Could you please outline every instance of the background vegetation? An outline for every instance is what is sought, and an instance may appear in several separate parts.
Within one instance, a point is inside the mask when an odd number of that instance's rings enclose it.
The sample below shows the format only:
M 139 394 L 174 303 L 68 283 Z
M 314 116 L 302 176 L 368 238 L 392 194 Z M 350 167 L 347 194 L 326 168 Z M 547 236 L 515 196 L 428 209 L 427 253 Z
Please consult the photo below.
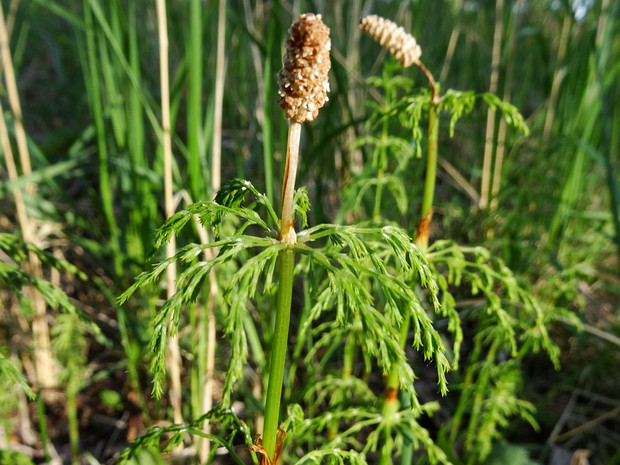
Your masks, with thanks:
M 140 273 L 169 256 L 157 231 L 173 212 L 214 197 L 221 181 L 250 178 L 260 205 L 279 204 L 288 125 L 277 103 L 277 79 L 288 28 L 302 11 L 320 12 L 332 35 L 331 99 L 313 123 L 304 125 L 298 183 L 308 191 L 298 199 L 310 227 L 324 223 L 398 226 L 415 238 L 425 177 L 426 115 L 415 113 L 425 99 L 426 77 L 415 67 L 405 69 L 358 28 L 361 17 L 374 13 L 396 21 L 414 36 L 422 48 L 422 60 L 456 108 L 471 108 L 451 129 L 448 107 L 439 128 L 437 182 L 428 256 L 438 287 L 405 291 L 405 302 L 421 302 L 444 341 L 450 362 L 460 357 L 460 365 L 447 374 L 449 393 L 441 397 L 436 366 L 409 347 L 404 353 L 418 378 L 414 384 L 421 407 L 407 425 L 421 443 L 415 460 L 460 463 L 569 463 L 579 449 L 593 464 L 620 463 L 619 345 L 620 157 L 620 7 L 616 1 L 439 0 L 297 2 L 168 0 L 165 12 L 146 0 L 3 0 L 1 113 L 0 203 L 0 463 L 114 463 L 133 439 L 136 463 L 162 463 L 160 450 L 170 443 L 173 456 L 195 464 L 207 443 L 186 438 L 185 433 L 214 440 L 210 459 L 256 460 L 245 445 L 261 427 L 275 297 L 267 260 L 261 279 L 242 274 L 268 243 L 252 242 L 188 294 L 174 323 L 178 325 L 179 406 L 168 393 L 175 388 L 158 369 L 157 319 L 171 295 L 170 283 L 141 288 L 122 306 L 117 299 Z M 382 455 L 371 447 L 375 417 L 362 417 L 382 400 L 387 361 L 361 345 L 369 329 L 334 329 L 325 314 L 313 321 L 312 292 L 320 292 L 324 277 L 301 259 L 297 269 L 281 418 L 289 428 L 285 460 L 291 464 L 332 460 L 314 451 L 335 450 L 334 437 L 344 439 L 349 452 L 331 459 L 374 464 Z M 162 103 L 162 18 L 166 19 L 169 85 L 169 129 Z M 188 216 L 176 239 L 179 249 L 205 241 L 205 230 Z M 507 124 L 501 102 L 510 102 L 522 113 L 529 135 Z M 394 268 L 397 261 L 378 239 L 369 238 L 356 257 L 372 248 Z M 343 264 L 358 244 L 342 230 L 337 258 Z M 432 308 L 435 297 L 461 321 L 462 343 L 448 315 Z M 218 223 L 222 237 L 246 226 L 232 220 Z M 210 400 L 229 409 L 211 411 L 213 431 L 203 426 Z M 481 95 L 487 91 L 499 97 L 493 110 Z M 189 268 L 199 253 L 213 260 L 206 247 L 187 260 Z M 165 192 L 165 173 L 171 173 L 171 192 Z M 387 189 L 377 203 L 379 179 Z M 180 263 L 180 277 L 192 277 Z M 505 323 L 506 333 L 492 332 Z

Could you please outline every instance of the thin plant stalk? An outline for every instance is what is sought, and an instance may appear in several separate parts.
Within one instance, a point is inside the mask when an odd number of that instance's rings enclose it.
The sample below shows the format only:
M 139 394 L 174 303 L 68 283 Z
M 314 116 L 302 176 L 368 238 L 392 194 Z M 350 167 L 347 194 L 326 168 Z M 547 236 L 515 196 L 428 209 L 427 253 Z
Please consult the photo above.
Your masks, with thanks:
M 256 116 L 262 136 L 263 160 L 264 179 L 266 196 L 270 202 L 274 203 L 274 138 L 275 134 L 273 121 L 272 100 L 274 92 L 273 77 L 273 67 L 274 55 L 279 38 L 279 1 L 270 5 L 271 11 L 268 15 L 263 8 L 267 6 L 266 2 L 251 2 L 244 0 L 244 13 L 245 25 L 252 35 L 258 36 L 262 33 L 256 27 L 258 18 L 269 17 L 268 24 L 264 27 L 267 29 L 266 50 L 262 52 L 256 42 L 252 41 L 249 45 L 255 74 L 257 78 L 256 107 L 263 111 L 257 111 Z M 255 12 L 251 10 L 254 4 L 256 4 Z
M 295 259 L 294 247 L 297 241 L 294 225 L 294 204 L 295 182 L 298 163 L 301 131 L 301 123 L 313 120 L 326 101 L 329 88 L 328 72 L 331 66 L 329 53 L 331 48 L 329 29 L 323 23 L 320 16 L 312 14 L 304 14 L 290 28 L 291 35 L 286 44 L 286 51 L 283 57 L 283 66 L 278 76 L 281 97 L 279 103 L 289 121 L 285 168 L 282 189 L 282 198 L 280 228 L 280 242 L 284 246 L 279 253 L 279 277 L 276 306 L 276 318 L 272 341 L 268 383 L 265 405 L 265 414 L 263 434 L 263 445 L 251 449 L 263 453 L 267 463 L 276 464 L 283 437 L 278 427 L 290 319 Z
M 160 77 L 162 124 L 163 133 L 162 138 L 164 168 L 164 194 L 165 214 L 167 218 L 171 217 L 174 213 L 172 166 L 172 155 L 170 117 L 170 105 L 168 59 L 168 42 L 166 8 L 166 0 L 157 0 L 156 4 L 158 24 L 160 65 Z M 181 361 L 178 334 L 170 337 L 167 362 L 170 373 L 171 385 L 169 395 L 174 414 L 174 423 L 182 423 L 181 400 Z M 169 300 L 176 292 L 176 266 L 174 260 L 166 270 L 167 286 L 167 296 Z M 172 257 L 176 250 L 176 243 L 174 235 L 166 246 L 166 258 Z
M 9 38 L 1 5 L 0 6 L 0 43 L 2 64 L 5 74 L 6 89 L 9 100 L 10 106 L 14 116 L 15 134 L 21 166 L 24 175 L 29 175 L 32 171 L 26 134 L 23 125 L 23 117 L 17 87 L 16 79 L 9 46 Z M 26 194 L 33 195 L 36 189 L 35 185 L 28 183 L 26 187 Z
M 28 290 L 34 309 L 32 328 L 34 338 L 37 382 L 43 388 L 56 386 L 57 382 L 56 364 L 52 352 L 48 326 L 45 320 L 47 312 L 46 304 L 43 298 L 33 285 L 29 285 Z M 22 173 L 27 177 L 32 171 L 26 135 L 23 125 L 23 119 L 9 44 L 9 38 L 1 4 L 0 7 L 0 50 L 2 65 L 5 72 L 5 79 L 8 97 L 13 115 L 15 132 Z M 34 242 L 35 231 L 28 217 L 21 193 L 17 188 L 14 192 L 19 221 L 24 241 L 29 242 Z M 11 179 L 17 179 L 18 174 L 10 146 L 8 131 L 2 116 L 2 145 Z M 33 252 L 29 252 L 28 272 L 36 278 L 42 278 L 42 272 L 40 260 Z M 33 184 L 27 183 L 25 189 L 27 195 L 33 195 L 36 190 Z
M 8 15 L 6 19 L 6 27 L 7 35 L 10 39 L 12 33 L 19 4 L 19 0 L 11 0 Z
M 205 198 L 206 184 L 204 157 L 206 155 L 204 135 L 202 128 L 203 90 L 203 12 L 201 0 L 190 0 L 188 6 L 189 20 L 186 47 L 188 52 L 186 57 L 187 65 L 187 168 L 189 179 L 187 198 L 188 203 Z M 196 356 L 191 375 L 191 387 L 192 411 L 195 416 L 202 414 L 204 399 L 207 343 L 206 335 L 206 309 L 206 305 L 197 304 L 189 314 L 190 319 L 189 326 L 198 328 L 192 335 L 192 347 Z M 208 235 L 198 219 L 194 218 L 195 227 L 203 244 L 209 241 Z M 197 450 L 200 451 L 205 438 L 197 436 L 196 440 Z M 207 254 L 205 249 L 205 259 L 210 260 L 212 254 Z
M 385 174 L 384 172 L 387 167 L 387 149 L 384 143 L 380 149 L 380 153 L 377 170 L 376 179 L 377 184 L 375 194 L 373 213 L 373 222 L 379 222 L 381 217 L 381 204 L 384 181 Z M 386 94 L 384 104 L 384 109 L 387 111 L 392 103 L 392 98 L 391 98 L 393 91 L 389 79 L 386 79 Z M 389 133 L 388 121 L 387 117 L 383 119 L 381 131 L 381 139 L 386 141 Z
M 274 147 L 273 143 L 274 137 L 271 97 L 273 94 L 272 59 L 278 34 L 277 21 L 272 18 L 270 22 L 267 43 L 267 51 L 265 59 L 262 87 L 263 91 L 263 96 L 262 101 L 263 105 L 262 126 L 264 161 L 264 174 L 266 190 L 266 195 L 270 202 L 274 201 L 273 183 L 274 173 L 273 163 L 274 157 Z M 277 2 L 273 4 L 276 6 Z
M 295 244 L 296 238 L 293 226 L 293 203 L 296 175 L 298 164 L 301 129 L 301 124 L 291 120 L 289 125 L 288 134 L 287 152 L 282 191 L 282 207 L 280 228 L 281 242 L 289 244 Z
M 150 181 L 139 175 L 140 171 L 149 169 L 149 162 L 145 145 L 144 109 L 142 105 L 140 93 L 136 87 L 131 85 L 127 88 L 123 85 L 125 81 L 121 84 L 123 91 L 123 99 L 127 99 L 127 146 L 131 164 L 131 186 L 138 208 L 132 207 L 130 213 L 130 222 L 134 224 L 140 240 L 131 242 L 136 245 L 133 249 L 133 256 L 142 261 L 148 251 L 146 247 L 151 241 L 153 219 L 157 214 L 157 197 L 152 194 Z M 128 380 L 133 389 L 137 394 L 137 402 L 140 407 L 146 426 L 150 428 L 151 422 L 147 401 L 142 388 L 139 372 L 143 353 L 140 344 L 131 338 L 126 308 L 117 305 L 117 315 L 122 344 L 126 355 Z M 128 60 L 131 70 L 137 81 L 141 82 L 140 51 L 143 46 L 139 41 L 139 33 L 137 25 L 137 0 L 130 0 L 127 5 L 127 34 Z M 155 306 L 149 301 L 150 312 Z
M 457 44 L 460 37 L 463 32 L 463 27 L 459 19 L 464 18 L 465 2 L 460 2 L 459 10 L 458 12 L 459 24 L 452 29 L 446 52 L 446 56 L 443 63 L 442 69 L 439 76 L 440 82 L 445 82 L 448 76 L 449 71 L 453 61 Z
M 263 446 L 269 457 L 273 459 L 275 454 L 279 421 L 279 414 L 287 346 L 292 296 L 294 263 L 294 250 L 287 247 L 280 252 L 279 259 L 279 280 L 276 310 L 276 318 L 270 362 L 269 378 L 267 390 L 263 436 Z M 280 229 L 281 241 L 285 244 L 294 245 L 296 241 L 296 236 L 293 226 L 293 202 L 295 182 L 299 151 L 301 124 L 291 120 L 289 124 L 286 163 L 282 194 L 282 207 Z
M 9 180 L 13 181 L 17 181 L 19 176 L 13 153 L 8 130 L 4 116 L 3 108 L 0 101 L 0 142 L 6 163 Z M 22 192 L 19 188 L 13 188 L 13 195 L 15 202 L 17 219 L 21 230 L 24 241 L 31 242 L 31 226 L 23 197 Z M 38 374 L 37 363 L 42 362 L 39 356 L 41 354 L 35 354 L 35 365 L 34 370 L 27 370 L 32 380 L 37 380 Z M 31 283 L 26 290 L 31 299 L 39 298 L 38 293 Z M 32 266 L 37 257 L 30 257 L 30 252 L 28 265 L 30 270 L 32 270 Z M 30 360 L 28 354 L 22 354 L 24 361 Z M 28 324 L 24 319 L 23 326 L 27 328 Z M 27 368 L 31 363 L 24 363 Z M 18 317 L 23 318 L 19 312 Z M 33 324 L 33 332 L 36 330 Z
M 226 0 L 220 0 L 218 11 L 218 25 L 216 71 L 212 155 L 211 178 L 211 191 L 214 196 L 220 188 L 221 180 L 221 150 L 222 128 L 223 99 L 225 71 L 225 60 Z M 215 299 L 219 289 L 213 268 L 209 275 L 209 293 L 206 311 L 207 345 L 205 380 L 202 403 L 202 409 L 205 413 L 211 410 L 213 406 L 214 372 L 215 366 L 216 331 L 214 309 Z M 209 438 L 203 438 L 200 445 L 200 462 L 206 462 L 210 452 L 210 442 Z M 203 429 L 206 434 L 211 434 L 211 425 L 208 421 Z M 206 249 L 213 253 L 213 249 Z
M 222 126 L 223 97 L 224 91 L 225 65 L 225 55 L 226 7 L 226 1 L 220 0 L 218 11 L 218 25 L 217 48 L 215 90 L 213 146 L 211 174 L 212 178 L 211 184 L 213 196 L 219 190 L 221 182 L 221 148 Z
M 202 161 L 202 157 L 204 150 L 204 144 L 201 144 L 202 133 L 201 129 L 202 93 L 203 56 L 202 35 L 203 29 L 201 0 L 190 0 L 189 5 L 190 16 L 189 21 L 188 52 L 188 71 L 187 128 L 188 160 L 189 190 L 193 199 L 202 199 L 205 191 L 204 172 Z
M 37 396 L 37 411 L 39 422 L 39 435 L 41 443 L 41 446 L 44 452 L 45 461 L 49 463 L 52 462 L 52 455 L 55 455 L 54 459 L 57 458 L 53 444 L 50 440 L 47 428 L 47 419 L 45 411 L 45 404 L 42 396 Z M 59 459 L 57 463 L 61 462 Z
M 131 217 L 140 238 L 138 251 L 134 252 L 141 261 L 148 251 L 146 247 L 151 242 L 152 226 L 152 220 L 157 214 L 157 197 L 152 195 L 150 182 L 137 174 L 142 169 L 149 169 L 149 162 L 145 148 L 145 135 L 144 110 L 141 103 L 139 91 L 133 86 L 129 85 L 129 89 L 123 88 L 123 99 L 128 99 L 127 112 L 128 129 L 127 140 L 131 163 L 132 188 L 135 193 L 137 208 L 132 208 Z M 128 58 L 130 67 L 137 80 L 141 81 L 140 52 L 139 33 L 137 29 L 137 0 L 131 0 L 127 6 Z
M 483 161 L 479 208 L 484 209 L 489 205 L 489 200 L 491 184 L 491 173 L 493 160 L 493 156 L 496 113 L 495 109 L 489 108 L 487 115 L 487 119 L 484 156 Z M 499 69 L 501 54 L 501 43 L 503 27 L 503 0 L 496 0 L 496 13 L 492 54 L 491 73 L 490 79 L 489 92 L 493 94 L 497 93 L 499 78 Z
M 269 377 L 265 409 L 264 432 L 263 447 L 270 458 L 275 458 L 278 431 L 280 404 L 286 356 L 292 297 L 294 261 L 294 251 L 290 248 L 285 248 L 280 254 L 279 258 L 280 262 L 279 269 L 280 274 L 277 300 L 275 330 L 272 348 Z
M 554 72 L 550 94 L 546 105 L 547 109 L 542 137 L 544 142 L 548 142 L 550 139 L 554 121 L 557 102 L 559 94 L 560 86 L 567 72 L 565 60 L 569 39 L 569 34 L 573 18 L 570 13 L 564 11 L 564 17 L 561 30 L 556 61 L 555 60 Z
M 79 390 L 79 380 L 74 379 L 77 374 L 73 374 L 71 379 L 69 380 L 66 392 L 67 398 L 66 404 L 69 435 L 70 440 L 71 458 L 73 465 L 80 465 L 79 430 L 77 399 L 77 397 Z
M 343 124 L 349 124 L 362 118 L 363 116 L 363 105 L 357 104 L 361 99 L 361 87 L 355 82 L 359 77 L 359 73 L 352 70 L 359 70 L 361 61 L 361 51 L 359 45 L 361 33 L 360 29 L 356 27 L 350 27 L 347 40 L 346 61 L 348 71 L 347 74 L 347 104 L 346 111 L 343 112 Z M 367 8 L 369 5 L 362 5 L 362 0 L 354 0 L 350 6 L 344 2 L 340 7 L 343 12 L 349 10 L 349 18 L 350 24 L 355 24 L 360 16 L 363 8 Z M 348 156 L 350 169 L 352 173 L 361 173 L 363 162 L 362 150 L 359 148 L 350 150 Z M 350 147 L 354 146 L 353 142 L 356 137 L 355 127 L 351 124 L 347 129 L 344 135 L 346 142 L 346 146 Z M 343 186 L 346 180 L 339 176 L 338 185 Z M 340 30 L 346 30 L 343 24 Z
M 493 179 L 491 193 L 490 210 L 494 210 L 497 208 L 499 191 L 501 183 L 503 162 L 506 146 L 507 120 L 501 117 L 499 124 L 496 153 L 493 175 Z M 508 48 L 509 60 L 506 69 L 504 80 L 504 88 L 503 99 L 506 103 L 511 100 L 512 81 L 515 57 L 515 43 L 520 17 L 519 13 L 523 8 L 523 0 L 517 0 L 516 11 L 508 40 Z

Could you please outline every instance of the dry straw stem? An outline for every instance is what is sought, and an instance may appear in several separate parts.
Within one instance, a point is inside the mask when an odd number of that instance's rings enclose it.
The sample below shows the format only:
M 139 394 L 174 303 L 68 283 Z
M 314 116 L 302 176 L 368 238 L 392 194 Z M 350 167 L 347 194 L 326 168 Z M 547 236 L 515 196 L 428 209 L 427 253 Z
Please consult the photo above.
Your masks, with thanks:
M 500 119 L 497 137 L 497 144 L 491 192 L 490 210 L 496 210 L 498 203 L 498 196 L 501 184 L 503 162 L 506 150 L 506 145 L 507 121 L 505 117 Z M 518 0 L 515 9 L 515 18 L 510 29 L 507 47 L 508 64 L 506 66 L 506 70 L 504 74 L 504 89 L 503 100 L 506 102 L 510 101 L 511 97 L 512 82 L 515 58 L 515 44 L 519 28 L 520 16 L 519 12 L 524 11 L 523 4 L 524 0 Z
M 56 366 L 52 353 L 48 326 L 46 322 L 46 305 L 43 298 L 33 285 L 29 285 L 28 292 L 35 311 L 32 326 L 35 347 L 36 371 L 37 381 L 42 388 L 53 387 L 57 384 L 56 374 Z M 20 160 L 22 174 L 26 176 L 32 172 L 26 135 L 23 125 L 22 114 L 9 44 L 9 36 L 1 4 L 0 5 L 0 50 L 2 65 L 4 69 L 7 92 L 14 119 L 15 133 Z M 18 217 L 23 238 L 27 242 L 35 242 L 35 231 L 31 221 L 29 221 L 21 193 L 17 188 L 14 192 Z M 0 119 L 2 119 L 2 143 L 10 178 L 14 180 L 19 176 L 13 157 L 8 133 L 1 110 Z M 28 272 L 36 278 L 42 278 L 41 264 L 35 253 L 29 252 Z M 28 195 L 33 195 L 36 191 L 35 185 L 27 182 L 25 190 Z
M 496 115 L 495 109 L 489 108 L 487 114 L 487 119 L 484 156 L 483 161 L 480 195 L 479 208 L 484 209 L 488 207 L 489 203 L 491 179 L 491 172 L 493 159 L 494 139 Z M 494 34 L 492 54 L 491 73 L 490 79 L 489 92 L 493 94 L 497 93 L 499 78 L 499 68 L 501 57 L 501 42 L 503 31 L 503 0 L 496 0 L 496 14 Z
M 168 38 L 165 0 L 157 0 L 156 6 L 157 10 L 159 43 L 160 51 L 160 77 L 162 124 L 163 135 L 162 140 L 164 164 L 164 195 L 165 213 L 167 218 L 173 215 L 175 210 L 173 196 L 172 171 L 172 158 L 171 135 L 168 60 Z M 181 382 L 180 378 L 181 366 L 181 360 L 178 339 L 178 334 L 171 337 L 169 342 L 168 365 L 170 371 L 171 385 L 169 396 L 174 413 L 174 423 L 182 423 L 181 402 Z M 176 267 L 174 261 L 167 268 L 167 296 L 169 300 L 176 292 Z M 166 246 L 166 258 L 172 257 L 175 253 L 176 245 L 173 235 Z
M 220 0 L 218 8 L 218 24 L 215 91 L 214 119 L 212 153 L 211 186 L 212 195 L 216 194 L 220 188 L 221 180 L 221 149 L 222 127 L 222 115 L 225 69 L 224 63 L 225 55 L 225 36 L 226 24 L 225 20 L 226 8 L 226 0 Z M 214 308 L 218 287 L 214 268 L 209 274 L 209 293 L 207 307 L 207 346 L 205 380 L 202 402 L 203 413 L 209 412 L 213 406 L 213 402 L 216 336 L 216 330 Z M 210 453 L 211 444 L 209 438 L 202 438 L 200 442 L 200 462 L 205 464 Z M 204 244 L 208 240 L 205 229 L 197 222 Z M 212 259 L 215 251 L 208 247 L 205 251 L 208 260 Z M 207 434 L 211 434 L 211 423 L 207 422 L 202 430 Z

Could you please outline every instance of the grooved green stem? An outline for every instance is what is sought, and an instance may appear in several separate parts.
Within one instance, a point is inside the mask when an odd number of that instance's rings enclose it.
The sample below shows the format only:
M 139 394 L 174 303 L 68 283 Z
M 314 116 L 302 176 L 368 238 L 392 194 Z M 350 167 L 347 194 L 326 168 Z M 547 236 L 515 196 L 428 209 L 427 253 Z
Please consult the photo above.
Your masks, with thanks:
M 286 248 L 281 251 L 279 256 L 280 264 L 280 271 L 275 326 L 269 370 L 269 377 L 265 409 L 265 418 L 263 434 L 263 445 L 270 458 L 274 458 L 279 420 L 279 414 L 286 355 L 292 296 L 294 263 L 294 251 L 290 248 Z
M 275 47 L 278 26 L 276 20 L 272 18 L 267 41 L 267 52 L 264 66 L 263 79 L 263 125 L 262 129 L 264 161 L 264 171 L 266 194 L 272 204 L 274 200 L 273 184 L 274 185 L 273 177 L 274 143 L 273 145 L 274 131 L 272 117 L 272 108 L 271 99 L 274 93 L 273 86 L 272 57 Z
M 431 102 L 429 110 L 429 135 L 427 153 L 427 167 L 424 190 L 421 214 L 422 218 L 431 211 L 433 203 L 436 180 L 437 162 L 438 130 L 439 122 L 435 104 Z
M 382 123 L 381 137 L 382 143 L 377 161 L 377 174 L 376 178 L 377 184 L 375 194 L 373 214 L 373 221 L 379 222 L 381 218 L 380 209 L 381 211 L 381 204 L 385 171 L 388 165 L 387 156 L 387 150 L 385 142 L 387 140 L 389 133 L 389 118 L 385 116 Z M 386 70 L 385 69 L 383 75 L 385 86 L 385 101 L 382 107 L 382 111 L 389 112 L 391 103 L 392 103 L 393 89 L 391 85 L 391 81 Z
M 381 217 L 380 212 L 381 200 L 383 188 L 383 184 L 384 172 L 382 168 L 377 171 L 377 185 L 375 193 L 375 201 L 373 213 L 373 221 L 379 222 Z
M 353 361 L 355 353 L 356 343 L 356 332 L 351 331 L 345 343 L 343 361 L 343 377 L 351 376 L 353 372 Z
M 386 397 L 382 409 L 382 414 L 383 420 L 387 425 L 385 432 L 386 443 L 391 435 L 391 426 L 395 421 L 395 416 L 399 408 L 399 403 L 395 392 L 399 387 L 399 377 L 397 367 L 392 367 L 388 375 L 386 386 Z M 401 348 L 405 347 L 408 332 L 411 319 L 407 318 L 403 322 L 400 327 L 400 334 L 399 341 Z M 378 465 L 387 465 L 392 463 L 392 452 L 391 448 L 382 447 Z
M 72 378 L 69 382 L 69 386 L 67 388 L 67 400 L 66 404 L 69 433 L 71 454 L 71 463 L 74 465 L 79 465 L 80 461 L 79 446 L 79 430 L 77 404 L 77 394 L 79 390 L 77 384 L 80 380 L 74 379 L 77 375 L 72 373 Z
M 37 410 L 39 429 L 39 433 L 42 446 L 42 450 L 44 451 L 45 459 L 48 464 L 51 460 L 51 456 L 49 452 L 49 437 L 47 427 L 45 409 L 45 404 L 43 398 L 40 393 L 40 385 L 37 386 L 39 392 L 37 395 Z

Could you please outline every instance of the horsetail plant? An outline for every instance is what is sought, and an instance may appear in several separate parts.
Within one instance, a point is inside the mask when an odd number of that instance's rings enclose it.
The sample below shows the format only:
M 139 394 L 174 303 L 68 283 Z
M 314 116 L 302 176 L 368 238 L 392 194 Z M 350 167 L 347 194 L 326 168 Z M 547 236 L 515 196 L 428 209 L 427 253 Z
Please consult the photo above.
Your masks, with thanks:
M 517 281 L 510 270 L 490 252 L 482 247 L 461 246 L 449 241 L 437 241 L 429 247 L 429 228 L 432 218 L 437 163 L 439 112 L 445 110 L 451 112 L 450 131 L 452 135 L 457 120 L 472 109 L 477 96 L 472 93 L 449 90 L 440 96 L 433 77 L 420 61 L 421 51 L 414 38 L 392 22 L 373 15 L 362 20 L 360 28 L 390 51 L 403 66 L 418 65 L 429 81 L 430 93 L 404 98 L 392 105 L 411 119 L 409 123 L 416 139 L 420 139 L 419 122 L 424 110 L 428 111 L 428 134 L 426 170 L 421 212 L 415 243 L 426 254 L 441 289 L 442 299 L 440 314 L 448 318 L 448 330 L 454 339 L 452 362 L 454 368 L 458 368 L 460 346 L 463 340 L 461 317 L 456 311 L 452 286 L 460 287 L 465 279 L 471 283 L 470 294 L 482 293 L 486 301 L 485 312 L 475 312 L 483 329 L 475 336 L 475 348 L 464 371 L 464 385 L 456 413 L 450 424 L 443 428 L 440 435 L 440 445 L 451 460 L 459 460 L 450 450 L 454 450 L 456 442 L 464 439 L 466 447 L 465 458 L 469 464 L 483 460 L 490 452 L 494 439 L 500 437 L 498 429 L 507 423 L 507 417 L 518 415 L 535 426 L 530 403 L 518 397 L 520 390 L 518 364 L 524 354 L 544 350 L 557 365 L 558 350 L 548 336 L 546 327 L 552 319 L 563 313 L 556 310 L 545 313 L 534 297 Z M 401 464 L 411 464 L 413 441 L 417 440 L 415 432 L 398 425 L 396 440 L 392 438 L 390 429 L 386 428 L 379 464 L 392 463 L 392 450 L 399 449 Z M 508 123 L 528 134 L 523 118 L 513 106 L 488 93 L 481 96 L 492 110 L 499 109 Z M 395 418 L 398 411 L 398 379 L 390 374 L 387 383 L 383 408 L 383 416 Z M 408 321 L 400 326 L 401 345 L 405 344 L 408 333 Z M 465 433 L 460 432 L 465 412 L 469 412 L 470 418 Z M 404 396 L 403 409 L 408 409 Z
M 428 131 L 427 164 L 420 220 L 414 244 L 423 251 L 427 250 L 429 239 L 429 230 L 433 212 L 432 208 L 434 195 L 437 163 L 438 131 L 439 125 L 437 107 L 439 101 L 436 84 L 432 75 L 420 60 L 422 52 L 414 37 L 391 21 L 375 15 L 371 15 L 362 19 L 360 28 L 392 53 L 397 60 L 405 67 L 416 65 L 422 70 L 428 79 L 431 95 L 428 104 Z M 387 418 L 392 418 L 396 415 L 399 405 L 398 400 L 399 380 L 397 370 L 392 370 L 387 379 L 384 402 L 382 413 Z M 392 449 L 391 445 L 391 438 L 386 437 L 386 446 L 381 451 L 380 464 L 384 465 L 391 462 Z M 405 347 L 409 330 L 409 320 L 405 320 L 400 328 L 400 341 L 401 347 Z M 403 452 L 403 459 L 410 460 L 412 440 L 404 442 L 408 447 Z M 390 428 L 386 428 L 386 436 L 391 435 Z
M 381 431 L 386 426 L 380 412 L 372 412 L 370 421 L 364 408 L 348 412 L 330 412 L 330 421 L 300 421 L 300 414 L 292 414 L 278 427 L 294 277 L 301 271 L 310 283 L 307 294 L 310 304 L 298 328 L 298 348 L 312 339 L 301 362 L 317 357 L 319 351 L 347 337 L 350 331 L 357 330 L 368 364 L 373 358 L 384 375 L 394 372 L 416 408 L 404 421 L 422 433 L 418 436 L 434 461 L 443 456 L 415 418 L 433 406 L 420 406 L 413 386 L 414 374 L 408 363 L 396 328 L 405 320 L 412 320 L 415 328 L 413 345 L 422 351 L 425 359 L 435 361 L 440 391 L 447 392 L 446 372 L 449 368 L 444 344 L 420 301 L 403 277 L 415 274 L 421 286 L 427 287 L 433 308 L 439 310 L 438 289 L 425 258 L 404 230 L 396 226 L 365 227 L 321 224 L 308 228 L 306 213 L 310 205 L 305 189 L 294 189 L 299 149 L 301 123 L 314 120 L 327 98 L 330 42 L 329 31 L 318 15 L 305 14 L 292 26 L 279 77 L 281 104 L 289 121 L 289 134 L 282 192 L 281 217 L 277 215 L 267 196 L 259 192 L 249 181 L 237 179 L 225 182 L 213 201 L 197 202 L 172 216 L 159 231 L 156 248 L 166 243 L 197 215 L 204 225 L 213 226 L 215 239 L 212 243 L 188 244 L 176 253 L 138 276 L 135 283 L 118 299 L 122 304 L 138 289 L 159 280 L 171 263 L 179 263 L 177 292 L 167 300 L 152 322 L 151 363 L 155 395 L 163 394 L 165 375 L 165 356 L 169 338 L 178 332 L 183 307 L 196 300 L 212 269 L 218 268 L 220 276 L 228 276 L 222 283 L 224 330 L 230 345 L 230 357 L 222 391 L 221 408 L 229 408 L 236 382 L 243 376 L 248 354 L 246 327 L 248 304 L 260 292 L 269 296 L 277 291 L 275 324 L 271 339 L 263 437 L 255 440 L 250 449 L 259 454 L 264 465 L 275 463 L 282 450 L 285 426 L 291 439 L 307 445 L 312 449 L 301 460 L 313 461 L 315 457 L 333 456 L 337 461 L 354 457 L 364 460 L 366 454 L 377 448 L 380 434 L 371 434 L 361 452 L 342 448 L 342 444 L 355 444 L 356 426 L 341 434 L 339 447 L 329 442 L 316 449 L 311 438 L 319 434 L 338 417 L 358 425 L 373 424 Z M 133 443 L 123 457 L 130 458 L 134 451 L 146 445 L 144 438 Z M 213 258 L 199 259 L 207 248 L 214 252 Z M 162 435 L 149 435 L 148 442 L 154 446 Z M 301 221 L 302 230 L 296 231 L 294 225 L 296 215 Z M 289 406 L 289 412 L 299 412 L 297 407 Z M 174 438 L 180 442 L 177 426 Z
M 288 137 L 282 195 L 280 229 L 280 240 L 286 247 L 279 252 L 280 270 L 274 338 L 269 369 L 269 378 L 265 410 L 265 417 L 263 442 L 266 455 L 265 463 L 276 463 L 279 452 L 276 448 L 279 420 L 280 405 L 290 318 L 295 258 L 293 247 L 297 242 L 294 226 L 294 214 L 293 209 L 295 190 L 295 181 L 298 163 L 301 126 L 303 122 L 312 121 L 318 114 L 319 109 L 326 103 L 329 86 L 328 72 L 331 66 L 330 57 L 331 42 L 329 36 L 329 28 L 323 23 L 320 15 L 306 14 L 300 16 L 299 21 L 292 25 L 283 60 L 283 67 L 278 76 L 281 97 L 279 103 L 289 120 Z

